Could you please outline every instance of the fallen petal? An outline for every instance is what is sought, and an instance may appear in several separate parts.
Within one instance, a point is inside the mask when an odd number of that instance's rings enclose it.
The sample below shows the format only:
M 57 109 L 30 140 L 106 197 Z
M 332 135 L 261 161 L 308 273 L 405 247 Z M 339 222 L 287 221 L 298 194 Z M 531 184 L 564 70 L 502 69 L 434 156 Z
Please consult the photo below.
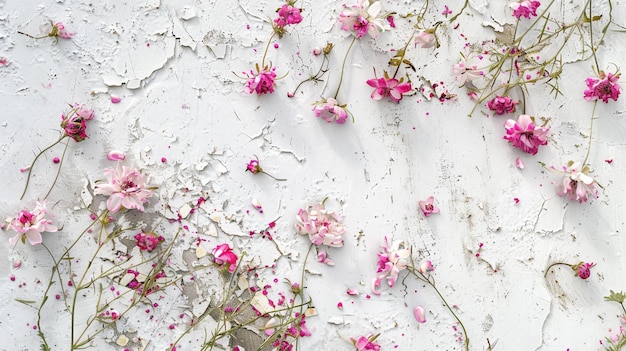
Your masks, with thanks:
M 418 305 L 414 310 L 414 315 L 416 319 L 419 323 L 425 323 L 426 321 L 425 315 L 425 311 L 423 307 Z

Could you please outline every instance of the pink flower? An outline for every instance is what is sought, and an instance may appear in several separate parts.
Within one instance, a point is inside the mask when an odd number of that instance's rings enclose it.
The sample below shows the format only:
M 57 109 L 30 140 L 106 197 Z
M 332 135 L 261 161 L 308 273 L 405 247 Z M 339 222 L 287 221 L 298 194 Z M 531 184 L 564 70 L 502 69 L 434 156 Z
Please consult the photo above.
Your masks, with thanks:
M 487 105 L 489 109 L 493 111 L 498 115 L 503 115 L 503 114 L 515 112 L 515 108 L 519 101 L 515 101 L 510 98 L 506 96 L 495 96 L 492 100 L 488 101 Z
M 49 34 L 48 32 L 48 37 L 56 37 L 56 38 L 60 37 L 66 39 L 71 39 L 75 34 L 76 33 L 71 33 L 66 31 L 63 23 L 62 22 L 58 22 L 54 23 L 50 22 L 52 25 L 52 29 L 51 27 Z
M 389 287 L 393 287 L 398 278 L 398 274 L 403 270 L 407 268 L 407 260 L 410 255 L 410 250 L 404 248 L 404 241 L 395 241 L 390 246 L 386 235 L 385 237 L 385 245 L 381 247 L 382 251 L 378 253 L 378 266 L 377 273 L 382 273 L 375 278 L 372 283 L 372 292 L 377 295 L 381 293 L 376 289 L 380 286 L 382 279 L 386 278 Z
M 344 4 L 344 10 L 340 13 L 339 21 L 341 24 L 341 30 L 350 31 L 358 38 L 360 38 L 367 34 L 374 38 L 377 38 L 380 32 L 391 28 L 388 23 L 386 25 L 386 16 L 380 14 L 382 7 L 380 1 L 376 1 L 370 4 L 370 0 L 357 0 L 357 5 L 348 6 Z
M 332 98 L 315 102 L 313 110 L 316 117 L 320 117 L 330 123 L 334 121 L 338 124 L 344 124 L 348 116 L 347 111 L 345 108 L 346 105 L 339 105 L 336 99 Z
M 84 105 L 74 104 L 72 109 L 67 115 L 62 115 L 61 118 L 62 119 L 61 126 L 64 130 L 65 134 L 77 142 L 83 141 L 87 138 L 86 129 L 86 122 L 94 118 L 94 111 L 87 109 Z
M 425 323 L 426 321 L 425 315 L 425 311 L 423 307 L 419 305 L 414 309 L 414 315 L 416 319 L 419 323 Z
M 444 11 L 442 11 L 442 14 L 446 16 L 453 13 L 452 10 L 451 11 L 447 5 L 444 5 Z
M 420 265 L 420 266 L 418 270 L 420 273 L 424 274 L 428 272 L 430 272 L 434 270 L 434 267 L 431 261 L 429 260 L 425 261 Z
M 587 201 L 589 194 L 597 199 L 598 195 L 597 191 L 594 187 L 594 179 L 587 174 L 591 171 L 587 165 L 583 166 L 578 162 L 569 161 L 567 166 L 563 168 L 565 175 L 562 181 L 557 188 L 557 194 L 560 196 L 565 196 L 570 200 L 574 201 L 577 200 L 581 203 Z
M 466 83 L 481 77 L 484 75 L 483 71 L 478 69 L 476 65 L 472 65 L 468 70 L 467 65 L 465 58 L 464 58 L 457 64 L 453 65 L 453 71 L 456 76 L 457 84 L 461 87 L 465 85 Z
M 331 211 L 325 209 L 322 202 L 304 209 L 300 209 L 296 217 L 296 221 L 295 226 L 298 233 L 302 235 L 308 235 L 312 243 L 318 246 L 323 245 L 334 247 L 342 247 L 344 242 L 342 237 L 345 232 L 345 228 L 341 223 L 341 217 Z
M 10 245 L 15 245 L 20 238 L 24 244 L 27 238 L 31 245 L 36 245 L 42 242 L 41 232 L 57 232 L 58 228 L 52 224 L 52 221 L 46 217 L 47 213 L 47 207 L 46 209 L 47 199 L 42 202 L 37 201 L 35 207 L 32 211 L 24 210 L 20 211 L 17 217 L 7 217 L 6 220 L 10 228 L 14 230 L 17 234 L 9 240 Z
M 418 203 L 421 210 L 424 215 L 424 216 L 428 217 L 432 214 L 435 213 L 435 214 L 440 212 L 440 209 L 434 206 L 434 198 L 435 197 L 431 196 L 425 201 L 419 201 Z
M 251 159 L 247 165 L 246 171 L 249 171 L 254 174 L 261 172 L 262 173 L 263 171 L 261 167 L 260 168 L 258 159 Z
M 585 100 L 590 101 L 601 100 L 606 103 L 608 103 L 608 99 L 610 98 L 617 102 L 621 88 L 617 82 L 620 78 L 620 74 L 613 75 L 611 72 L 607 76 L 604 71 L 600 71 L 600 79 L 590 77 L 586 79 L 586 84 L 588 89 L 584 91 L 584 96 Z
M 255 92 L 259 95 L 273 93 L 275 88 L 275 80 L 276 78 L 275 67 L 271 68 L 269 66 L 265 66 L 261 71 L 258 65 L 256 67 L 257 71 L 256 75 L 251 69 L 249 73 L 243 72 L 248 78 L 244 89 L 246 93 L 251 94 Z
M 519 19 L 523 16 L 530 20 L 530 15 L 537 16 L 536 10 L 540 5 L 540 1 L 534 1 L 524 0 L 522 1 L 514 2 L 509 5 L 513 10 L 513 16 Z
M 290 5 L 286 4 L 280 7 L 277 12 L 279 17 L 274 20 L 275 24 L 280 27 L 285 27 L 286 25 L 297 24 L 302 21 L 301 10 L 300 8 L 296 8 Z
M 539 127 L 534 124 L 534 118 L 528 115 L 520 115 L 517 121 L 510 119 L 505 122 L 506 135 L 503 138 L 509 141 L 514 147 L 518 147 L 523 151 L 532 154 L 536 154 L 540 145 L 547 145 L 547 136 L 550 130 L 550 127 Z
M 230 273 L 232 273 L 237 269 L 237 264 L 238 256 L 233 252 L 228 244 L 224 243 L 217 246 L 212 250 L 213 260 L 218 265 L 222 268 L 227 268 Z
M 157 236 L 155 233 L 147 232 L 149 233 L 141 232 L 133 236 L 136 242 L 136 246 L 140 248 L 141 251 L 147 250 L 148 252 L 152 252 L 160 243 L 164 241 L 164 239 L 161 235 Z
M 357 339 L 351 339 L 351 340 L 354 345 L 356 349 L 356 351 L 368 351 L 366 350 L 380 351 L 381 347 L 379 344 L 374 342 L 375 340 L 379 335 L 370 335 L 372 334 L 365 336 L 361 336 Z
M 400 81 L 394 78 L 390 78 L 387 76 L 387 72 L 385 72 L 385 77 L 367 80 L 368 85 L 375 88 L 374 92 L 371 94 L 371 98 L 375 100 L 380 100 L 384 97 L 388 97 L 395 102 L 399 102 L 402 98 L 404 94 L 408 92 L 412 89 L 411 82 L 402 83 L 403 79 L 401 77 Z
M 94 194 L 108 195 L 107 208 L 110 212 L 118 212 L 122 207 L 128 209 L 136 209 L 140 211 L 144 211 L 143 203 L 147 201 L 147 198 L 151 196 L 152 192 L 145 187 L 145 177 L 139 171 L 118 165 L 115 169 L 108 168 L 104 170 L 108 183 L 104 184 L 96 184 L 94 188 Z
M 430 48 L 436 45 L 437 45 L 437 40 L 436 38 L 434 29 L 428 29 L 426 30 L 422 30 L 419 34 L 415 36 L 415 41 L 414 43 L 417 48 L 419 44 L 421 48 Z
M 590 269 L 596 264 L 592 263 L 588 263 L 580 262 L 579 264 L 572 266 L 572 268 L 575 272 L 575 276 L 577 276 L 584 280 L 588 279 L 590 276 Z

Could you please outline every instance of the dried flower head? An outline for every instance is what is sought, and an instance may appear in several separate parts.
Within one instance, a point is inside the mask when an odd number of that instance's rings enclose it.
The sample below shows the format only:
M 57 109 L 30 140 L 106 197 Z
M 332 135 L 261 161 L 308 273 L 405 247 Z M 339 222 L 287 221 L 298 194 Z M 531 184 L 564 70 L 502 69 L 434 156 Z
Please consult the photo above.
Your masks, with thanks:
M 345 232 L 345 228 L 341 223 L 341 217 L 325 208 L 323 203 L 319 203 L 313 206 L 309 206 L 305 209 L 300 209 L 297 214 L 295 226 L 298 233 L 302 235 L 308 235 L 312 243 L 318 246 L 323 245 L 334 247 L 339 247 L 343 246 L 343 235 Z

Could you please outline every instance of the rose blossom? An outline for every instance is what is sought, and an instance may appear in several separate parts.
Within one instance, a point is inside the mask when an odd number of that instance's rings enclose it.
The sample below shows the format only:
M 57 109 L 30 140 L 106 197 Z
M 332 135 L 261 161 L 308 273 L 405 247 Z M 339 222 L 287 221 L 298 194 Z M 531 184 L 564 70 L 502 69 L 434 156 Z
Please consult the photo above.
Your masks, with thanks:
M 515 108 L 519 101 L 515 101 L 510 98 L 506 96 L 495 96 L 492 100 L 488 101 L 487 105 L 489 109 L 493 111 L 498 115 L 503 115 L 503 114 L 515 112 Z
M 232 273 L 236 270 L 237 266 L 237 259 L 238 259 L 237 255 L 233 252 L 228 244 L 224 243 L 217 246 L 212 250 L 212 254 L 214 258 L 213 261 L 217 264 L 222 268 L 227 268 L 230 273 Z
M 255 92 L 259 95 L 273 93 L 275 88 L 276 72 L 275 74 L 276 67 L 271 68 L 266 65 L 261 71 L 258 66 L 256 66 L 257 71 L 256 75 L 251 69 L 249 73 L 242 72 L 248 79 L 244 89 L 246 93 L 251 94 Z
M 280 27 L 284 27 L 287 25 L 296 24 L 300 23 L 303 19 L 301 15 L 301 9 L 292 6 L 287 4 L 285 4 L 280 7 L 277 12 L 279 17 L 274 20 L 275 24 Z
M 316 117 L 320 117 L 330 123 L 334 121 L 338 124 L 344 124 L 347 118 L 347 111 L 345 108 L 346 105 L 339 105 L 336 99 L 332 98 L 315 102 L 313 110 Z
M 365 336 L 361 336 L 357 339 L 351 339 L 351 340 L 354 345 L 356 349 L 356 351 L 368 351 L 366 350 L 380 351 L 381 347 L 379 344 L 374 342 L 379 335 L 370 335 L 372 334 Z
M 523 151 L 535 155 L 538 151 L 539 145 L 547 145 L 547 136 L 550 130 L 550 127 L 539 127 L 534 124 L 534 118 L 528 115 L 520 115 L 517 121 L 510 119 L 505 122 L 506 135 L 503 138 L 509 141 L 514 147 L 518 147 Z
M 575 272 L 575 276 L 577 276 L 584 280 L 588 279 L 590 276 L 590 269 L 596 264 L 592 263 L 588 263 L 580 262 L 579 264 L 572 266 L 572 268 Z
M 374 92 L 371 93 L 371 98 L 375 100 L 380 100 L 384 97 L 387 96 L 395 102 L 399 102 L 402 98 L 404 94 L 408 92 L 412 89 L 411 82 L 402 83 L 403 79 L 398 80 L 394 78 L 388 78 L 385 71 L 385 77 L 374 79 L 370 79 L 366 81 L 368 85 L 375 88 Z
M 525 0 L 523 1 L 514 2 L 508 5 L 513 9 L 513 16 L 519 19 L 523 16 L 530 20 L 530 15 L 537 16 L 536 10 L 540 5 L 540 1 L 533 1 Z
M 386 16 L 380 14 L 382 7 L 380 1 L 371 2 L 368 0 L 357 0 L 357 5 L 348 6 L 344 4 L 344 10 L 340 13 L 339 21 L 341 24 L 341 30 L 350 31 L 358 38 L 360 38 L 367 34 L 374 38 L 377 38 L 380 32 L 390 29 L 389 23 L 385 24 Z
M 145 187 L 145 177 L 139 171 L 118 165 L 115 169 L 108 168 L 103 171 L 108 179 L 108 184 L 96 184 L 94 188 L 94 194 L 108 195 L 107 208 L 110 212 L 118 212 L 122 207 L 128 209 L 136 209 L 140 211 L 144 211 L 143 203 L 147 201 L 147 198 L 151 196 L 152 192 Z
M 47 207 L 46 209 L 47 199 L 42 202 L 37 201 L 35 207 L 32 211 L 24 210 L 20 211 L 17 217 L 7 217 L 5 222 L 9 223 L 9 228 L 13 229 L 17 234 L 9 240 L 10 245 L 15 245 L 20 238 L 24 244 L 26 238 L 31 245 L 36 245 L 42 242 L 41 232 L 57 232 L 58 228 L 52 224 L 52 221 L 46 217 L 47 213 Z
M 160 235 L 158 236 L 154 233 L 149 232 L 145 233 L 146 232 L 141 232 L 133 236 L 136 242 L 136 246 L 140 248 L 141 251 L 146 250 L 151 253 L 160 243 L 164 241 L 164 238 Z
M 586 84 L 588 89 L 584 91 L 584 96 L 585 100 L 590 101 L 601 100 L 606 103 L 608 103 L 608 99 L 610 98 L 617 102 L 621 88 L 617 82 L 620 77 L 619 73 L 614 76 L 611 72 L 607 75 L 604 71 L 600 71 L 600 79 L 590 77 L 586 79 Z
M 389 287 L 393 287 L 398 278 L 398 273 L 407 268 L 407 260 L 410 254 L 410 250 L 405 248 L 404 247 L 404 242 L 400 240 L 398 241 L 394 241 L 391 246 L 386 236 L 385 237 L 385 245 L 381 247 L 382 251 L 378 253 L 378 266 L 377 273 L 383 273 L 375 278 L 372 283 L 372 292 L 377 295 L 381 294 L 377 289 L 380 285 L 383 278 L 386 278 Z
M 342 247 L 344 242 L 342 237 L 345 232 L 345 228 L 341 223 L 341 217 L 331 211 L 325 209 L 323 203 L 319 203 L 313 206 L 310 206 L 305 209 L 300 209 L 296 217 L 296 221 L 295 226 L 298 233 L 302 235 L 308 234 L 312 243 L 318 246 L 323 245 L 334 247 Z
M 421 210 L 425 217 L 429 217 L 431 214 L 435 213 L 435 214 L 440 212 L 440 209 L 434 206 L 434 198 L 435 197 L 431 196 L 425 201 L 419 201 L 418 203 Z
M 566 174 L 561 183 L 558 184 L 557 189 L 557 194 L 560 196 L 565 196 L 572 201 L 577 200 L 581 203 L 587 201 L 589 195 L 597 198 L 598 196 L 597 190 L 594 187 L 594 179 L 588 175 L 590 169 L 587 165 L 583 166 L 580 162 L 569 161 L 567 166 L 563 166 L 563 170 Z
M 86 129 L 86 122 L 94 118 L 94 111 L 87 109 L 84 105 L 74 104 L 72 109 L 66 116 L 65 114 L 61 116 L 62 121 L 61 124 L 66 136 L 68 136 L 77 142 L 83 141 L 87 138 Z

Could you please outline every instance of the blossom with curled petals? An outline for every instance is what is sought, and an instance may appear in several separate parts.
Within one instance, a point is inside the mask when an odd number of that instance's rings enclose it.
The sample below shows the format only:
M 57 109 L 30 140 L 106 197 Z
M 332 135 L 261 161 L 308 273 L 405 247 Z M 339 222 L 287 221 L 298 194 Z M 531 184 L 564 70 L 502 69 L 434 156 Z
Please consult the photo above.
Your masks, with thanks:
M 557 193 L 559 196 L 566 197 L 570 200 L 575 201 L 577 200 L 580 203 L 588 201 L 589 196 L 596 198 L 598 197 L 598 193 L 594 186 L 595 180 L 588 174 L 592 171 L 587 164 L 583 166 L 581 162 L 577 162 L 569 161 L 567 166 L 562 167 L 565 175 L 562 181 L 557 185 Z
M 115 169 L 108 168 L 104 170 L 108 183 L 97 183 L 94 188 L 94 194 L 100 194 L 110 196 L 107 200 L 107 209 L 111 212 L 118 212 L 121 208 L 132 209 L 136 209 L 140 211 L 144 211 L 143 203 L 153 194 L 146 186 L 146 178 L 137 170 L 118 165 Z
M 385 245 L 381 246 L 381 250 L 378 254 L 378 266 L 377 273 L 381 273 L 372 281 L 372 292 L 377 295 L 379 295 L 378 287 L 380 286 L 382 280 L 386 278 L 389 288 L 393 287 L 398 278 L 398 274 L 407 268 L 408 261 L 410 254 L 410 250 L 405 248 L 402 240 L 395 241 L 390 245 L 386 235 L 385 238 Z
M 15 217 L 7 217 L 6 221 L 9 227 L 16 232 L 15 236 L 9 239 L 9 244 L 15 245 L 20 239 L 24 244 L 27 238 L 31 245 L 36 245 L 42 243 L 42 232 L 57 232 L 58 228 L 52 224 L 52 221 L 48 218 L 46 218 L 47 212 L 46 203 L 47 205 L 47 199 L 42 202 L 37 201 L 35 208 L 31 211 L 23 210 Z
M 391 27 L 387 19 L 387 15 L 381 14 L 382 8 L 381 1 L 357 0 L 357 4 L 351 6 L 343 5 L 344 9 L 340 14 L 339 21 L 341 24 L 341 29 L 343 30 L 352 32 L 357 38 L 360 38 L 367 34 L 376 39 L 381 31 L 389 30 Z
M 295 226 L 298 233 L 302 235 L 308 235 L 312 243 L 317 246 L 324 245 L 331 247 L 339 247 L 343 246 L 343 235 L 345 232 L 345 228 L 341 222 L 342 218 L 332 211 L 326 210 L 322 202 L 313 206 L 309 206 L 305 209 L 300 209 L 297 214 Z M 326 260 L 326 257 L 322 257 L 322 262 Z
M 348 116 L 346 105 L 340 105 L 336 99 L 332 98 L 328 98 L 315 102 L 313 110 L 316 117 L 320 117 L 329 123 L 334 121 L 338 124 L 344 124 Z

